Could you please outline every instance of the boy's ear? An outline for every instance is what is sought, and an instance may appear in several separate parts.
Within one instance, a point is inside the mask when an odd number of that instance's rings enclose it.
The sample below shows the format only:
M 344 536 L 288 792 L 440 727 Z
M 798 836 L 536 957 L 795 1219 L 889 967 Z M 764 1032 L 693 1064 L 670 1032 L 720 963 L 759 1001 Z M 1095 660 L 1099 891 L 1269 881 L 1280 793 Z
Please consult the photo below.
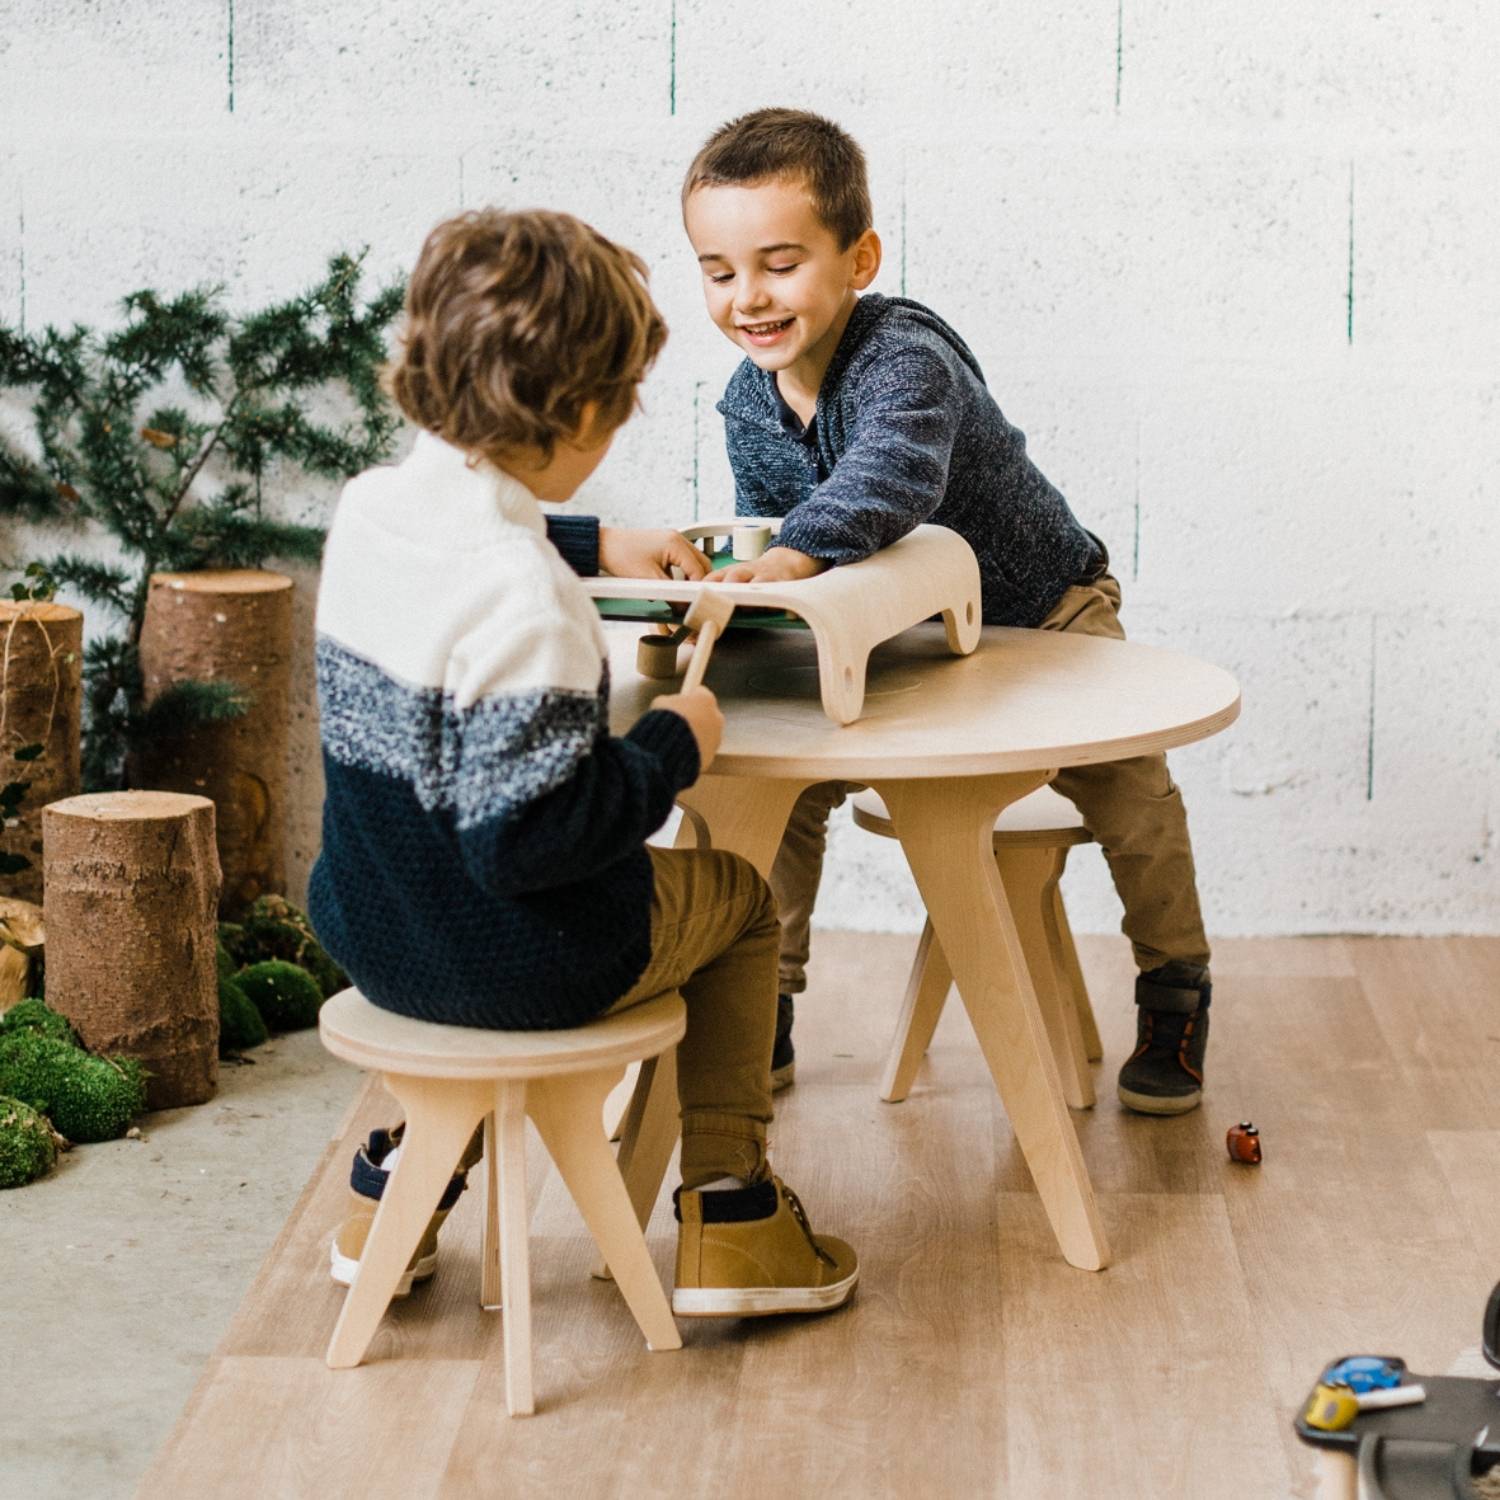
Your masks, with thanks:
M 873 282 L 882 262 L 882 247 L 880 239 L 874 229 L 870 228 L 863 233 L 853 246 L 853 271 L 851 283 L 855 290 L 863 291 Z

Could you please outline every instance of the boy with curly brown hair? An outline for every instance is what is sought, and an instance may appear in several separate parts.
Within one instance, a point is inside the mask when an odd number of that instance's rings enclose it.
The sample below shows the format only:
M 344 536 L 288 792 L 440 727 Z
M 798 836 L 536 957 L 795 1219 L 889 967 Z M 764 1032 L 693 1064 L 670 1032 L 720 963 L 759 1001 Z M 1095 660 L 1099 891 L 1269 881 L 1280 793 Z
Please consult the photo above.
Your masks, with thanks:
M 726 852 L 648 848 L 645 841 L 716 753 L 723 721 L 710 690 L 663 696 L 623 737 L 609 733 L 607 655 L 597 615 L 574 570 L 591 564 L 588 522 L 548 521 L 538 501 L 566 502 L 603 459 L 666 335 L 639 259 L 568 214 L 487 210 L 447 220 L 430 234 L 409 285 L 405 334 L 389 388 L 421 433 L 404 463 L 363 473 L 345 488 L 328 540 L 317 610 L 317 663 L 326 782 L 322 852 L 312 875 L 309 908 L 322 942 L 372 1004 L 432 1022 L 509 1029 L 572 1027 L 675 988 L 687 1002 L 687 1030 L 677 1054 L 682 1130 L 676 1313 L 696 1317 L 821 1311 L 846 1301 L 859 1275 L 855 1254 L 843 1241 L 813 1233 L 794 1193 L 771 1173 L 767 1158 L 777 930 L 770 890 L 748 863 Z M 351 1280 L 383 1185 L 400 1149 L 398 1132 L 377 1132 L 354 1160 L 357 1211 L 334 1238 L 333 1275 Z M 657 569 L 675 560 L 674 533 L 625 534 L 614 554 Z M 405 1286 L 434 1270 L 437 1226 L 461 1189 L 470 1150 L 407 1274 Z

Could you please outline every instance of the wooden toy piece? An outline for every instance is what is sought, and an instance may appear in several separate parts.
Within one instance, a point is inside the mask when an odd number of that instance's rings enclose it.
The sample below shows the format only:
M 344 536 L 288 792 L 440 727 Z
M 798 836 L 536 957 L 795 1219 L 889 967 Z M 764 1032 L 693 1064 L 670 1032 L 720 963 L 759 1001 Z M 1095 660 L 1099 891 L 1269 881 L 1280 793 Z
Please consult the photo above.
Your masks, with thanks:
M 1259 1166 L 1263 1159 L 1262 1147 L 1258 1129 L 1250 1121 L 1244 1121 L 1229 1129 L 1226 1139 L 1227 1150 L 1231 1161 Z
M 734 612 L 735 604 L 718 590 L 705 588 L 700 591 L 684 618 L 684 629 L 697 633 L 697 640 L 681 691 L 686 693 L 701 685 L 715 642 Z
M 770 546 L 772 534 L 771 526 L 767 523 L 753 523 L 734 526 L 732 537 L 732 555 L 736 561 L 752 561 L 761 557 Z
M 686 630 L 680 629 L 667 634 L 658 633 L 643 635 L 637 643 L 636 665 L 638 672 L 643 676 L 656 679 L 670 679 L 676 676 L 676 663 L 678 647 L 688 634 Z
M 736 605 L 788 612 L 803 620 L 815 638 L 822 708 L 835 723 L 850 724 L 863 713 L 866 667 L 873 648 L 934 615 L 942 617 L 949 649 L 956 655 L 969 655 L 978 643 L 981 624 L 980 580 L 977 560 L 967 542 L 946 527 L 924 525 L 861 562 L 834 567 L 813 578 L 783 583 L 713 584 L 677 579 L 633 579 L 604 576 L 582 580 L 589 594 L 598 601 L 662 601 L 690 604 L 707 586 Z M 693 524 L 682 531 L 689 540 L 731 538 L 747 517 L 731 521 Z M 781 525 L 779 519 L 755 518 L 775 535 Z

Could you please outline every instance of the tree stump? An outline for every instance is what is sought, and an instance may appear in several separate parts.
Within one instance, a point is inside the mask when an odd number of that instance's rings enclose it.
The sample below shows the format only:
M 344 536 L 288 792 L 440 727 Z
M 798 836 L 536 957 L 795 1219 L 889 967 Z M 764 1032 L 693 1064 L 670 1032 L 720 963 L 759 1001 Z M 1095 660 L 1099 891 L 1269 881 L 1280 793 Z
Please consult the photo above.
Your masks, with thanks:
M 42 901 L 43 859 L 41 808 L 48 802 L 74 795 L 80 790 L 81 682 L 83 616 L 76 610 L 50 602 L 0 602 L 0 783 L 29 782 L 13 826 L 0 827 L 0 853 L 28 859 L 27 867 L 9 875 L 0 870 L 0 895 L 34 903 Z M 34 759 L 16 760 L 15 753 L 40 744 L 43 752 Z
M 213 1096 L 217 1085 L 219 1020 L 215 955 L 219 871 L 214 838 L 214 806 L 207 798 L 153 790 L 83 795 L 52 804 L 44 810 L 48 1004 L 68 1018 L 89 1051 L 137 1056 L 148 1070 L 148 1109 L 201 1103 Z
M 217 808 L 217 845 L 223 877 L 222 915 L 234 918 L 260 894 L 284 892 L 292 609 L 292 580 L 281 574 L 254 569 L 153 575 L 140 643 L 145 705 L 149 708 L 175 685 L 189 680 L 231 683 L 248 696 L 248 712 L 232 719 L 191 725 L 143 740 L 131 757 L 129 779 L 132 786 L 208 796 Z
M 0 1014 L 33 993 L 44 948 L 45 932 L 42 907 L 16 898 L 0 898 Z M 40 857 L 36 862 L 40 870 Z

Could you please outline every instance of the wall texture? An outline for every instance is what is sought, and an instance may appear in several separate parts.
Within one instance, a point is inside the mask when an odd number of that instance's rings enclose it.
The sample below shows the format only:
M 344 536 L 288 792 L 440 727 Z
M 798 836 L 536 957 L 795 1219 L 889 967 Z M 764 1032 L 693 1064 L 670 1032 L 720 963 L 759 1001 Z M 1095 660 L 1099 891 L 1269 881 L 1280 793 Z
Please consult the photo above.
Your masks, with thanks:
M 1232 4 L 1224 0 L 946 0 L 917 8 L 885 0 L 805 4 L 793 18 L 689 0 L 418 6 L 388 0 L 11 1 L 0 41 L 0 319 L 26 325 L 107 319 L 124 291 L 221 280 L 243 304 L 299 289 L 334 248 L 367 244 L 378 276 L 404 268 L 437 217 L 481 202 L 568 207 L 644 253 L 674 333 L 635 422 L 579 502 L 618 522 L 722 514 L 732 503 L 714 402 L 735 355 L 707 323 L 675 209 L 679 173 L 706 132 L 732 113 L 778 101 L 834 115 L 866 146 L 886 260 L 876 288 L 927 300 L 965 334 L 1041 465 L 1112 549 L 1134 638 L 1176 645 L 1226 664 L 1242 678 L 1246 713 L 1233 732 L 1175 757 L 1192 811 L 1210 925 L 1220 932 L 1500 931 L 1500 598 L 1492 582 L 1500 546 L 1500 131 L 1500 12 L 1479 0 Z M 821 920 L 851 926 L 916 926 L 920 909 L 896 851 L 841 824 L 836 832 Z M 309 683 L 298 710 L 296 851 L 303 870 L 315 849 L 319 779 Z M 1101 860 L 1088 850 L 1068 877 L 1075 926 L 1105 930 L 1118 919 Z M 280 501 L 289 514 L 327 516 L 333 495 L 290 485 Z M 47 538 L 22 535 L 0 548 L 12 560 L 46 546 Z M 303 579 L 305 648 L 313 579 Z

